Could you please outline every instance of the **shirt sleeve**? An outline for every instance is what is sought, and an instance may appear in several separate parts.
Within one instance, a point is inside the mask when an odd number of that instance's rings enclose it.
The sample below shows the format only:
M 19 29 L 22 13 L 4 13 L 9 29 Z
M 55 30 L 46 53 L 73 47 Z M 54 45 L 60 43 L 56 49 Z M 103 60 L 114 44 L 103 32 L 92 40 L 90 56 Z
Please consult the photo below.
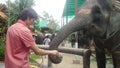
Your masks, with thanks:
M 25 45 L 27 47 L 31 47 L 29 46 L 35 45 L 35 41 L 33 37 L 32 38 L 32 33 L 29 31 L 22 31 L 20 37 L 22 41 Z

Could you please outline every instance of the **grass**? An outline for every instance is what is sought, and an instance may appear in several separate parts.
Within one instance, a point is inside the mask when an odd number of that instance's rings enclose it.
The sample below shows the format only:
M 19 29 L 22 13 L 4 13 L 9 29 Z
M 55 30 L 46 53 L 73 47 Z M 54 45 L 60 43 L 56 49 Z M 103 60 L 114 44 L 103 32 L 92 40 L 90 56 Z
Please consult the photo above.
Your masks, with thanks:
M 30 58 L 30 68 L 39 68 L 38 65 L 39 63 L 35 60 L 40 59 L 41 59 L 41 56 L 37 55 L 33 53 L 31 54 L 29 60 Z
M 30 63 L 39 63 L 35 60 L 40 59 L 41 59 L 41 56 L 37 55 L 33 53 L 34 54 L 31 54 L 29 59 L 30 61 Z

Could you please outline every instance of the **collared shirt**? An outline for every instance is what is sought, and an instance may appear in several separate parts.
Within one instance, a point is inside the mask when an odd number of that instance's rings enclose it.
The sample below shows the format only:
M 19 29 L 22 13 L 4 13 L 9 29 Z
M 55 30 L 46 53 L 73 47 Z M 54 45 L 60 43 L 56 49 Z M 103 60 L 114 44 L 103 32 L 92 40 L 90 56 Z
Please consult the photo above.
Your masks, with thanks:
M 18 20 L 18 22 L 13 25 L 12 26 L 8 28 L 7 34 L 6 45 L 5 60 L 5 68 L 29 68 L 29 54 L 30 46 L 35 45 L 35 42 L 32 36 L 32 35 L 31 31 L 30 31 L 25 23 L 26 22 L 21 21 L 23 20 Z

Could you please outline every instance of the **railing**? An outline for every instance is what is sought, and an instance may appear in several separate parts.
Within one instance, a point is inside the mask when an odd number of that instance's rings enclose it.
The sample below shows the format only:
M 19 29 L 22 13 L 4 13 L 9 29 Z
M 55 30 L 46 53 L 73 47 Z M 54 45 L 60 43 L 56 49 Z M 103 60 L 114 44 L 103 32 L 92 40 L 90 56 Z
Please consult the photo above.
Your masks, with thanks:
M 83 68 L 90 68 L 90 59 L 91 51 L 88 49 L 83 49 L 71 48 L 63 47 L 59 47 L 58 50 L 59 52 L 72 54 L 79 55 L 83 57 Z M 38 47 L 44 49 L 48 50 L 50 48 L 48 46 L 44 46 L 38 45 Z

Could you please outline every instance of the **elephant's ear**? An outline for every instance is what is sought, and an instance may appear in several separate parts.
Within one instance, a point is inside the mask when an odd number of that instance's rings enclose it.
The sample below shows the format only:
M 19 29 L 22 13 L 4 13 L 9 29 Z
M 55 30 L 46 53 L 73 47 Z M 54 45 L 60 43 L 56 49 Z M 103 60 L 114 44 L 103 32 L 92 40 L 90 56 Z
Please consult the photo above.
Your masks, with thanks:
M 103 14 L 105 13 L 101 12 L 103 11 L 101 8 L 101 6 L 95 5 L 92 7 L 91 13 L 91 17 L 92 21 L 90 24 L 89 31 L 95 36 L 103 37 L 104 36 L 106 32 L 106 28 L 108 24 L 109 19 L 108 21 L 109 17 Z M 107 12 L 107 14 L 108 14 L 108 13 Z
M 93 5 L 91 12 L 92 22 L 98 24 L 100 24 L 104 22 L 100 22 L 104 20 L 104 15 L 103 15 L 99 6 L 95 5 L 94 7 Z
M 97 0 L 99 5 L 100 5 L 100 7 L 103 11 L 107 12 L 111 11 L 113 7 L 112 3 L 114 3 L 112 2 L 117 0 Z

